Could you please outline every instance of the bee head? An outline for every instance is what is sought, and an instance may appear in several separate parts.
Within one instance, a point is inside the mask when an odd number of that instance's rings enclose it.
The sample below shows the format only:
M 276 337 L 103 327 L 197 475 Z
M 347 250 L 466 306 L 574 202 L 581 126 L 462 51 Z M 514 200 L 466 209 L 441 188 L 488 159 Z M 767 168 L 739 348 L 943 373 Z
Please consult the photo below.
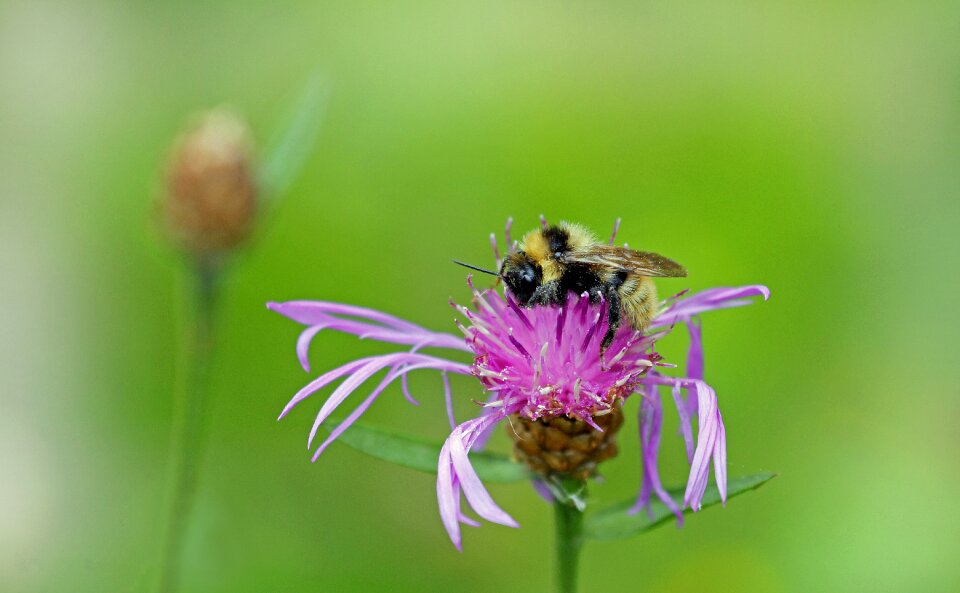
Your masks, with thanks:
M 542 281 L 542 268 L 538 265 L 523 251 L 518 251 L 507 256 L 503 263 L 499 274 L 511 292 L 521 305 L 527 304 Z

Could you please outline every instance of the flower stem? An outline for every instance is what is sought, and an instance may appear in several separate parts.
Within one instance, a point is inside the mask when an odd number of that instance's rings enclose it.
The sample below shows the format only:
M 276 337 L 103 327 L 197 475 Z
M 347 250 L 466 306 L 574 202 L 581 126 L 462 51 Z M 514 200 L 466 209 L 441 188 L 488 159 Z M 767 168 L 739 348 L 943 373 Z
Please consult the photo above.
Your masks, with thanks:
M 556 529 L 557 593 L 575 593 L 577 589 L 577 581 L 579 554 L 582 543 L 582 534 L 583 512 L 574 504 L 557 500 L 554 504 Z
M 191 297 L 187 314 L 187 327 L 177 363 L 178 374 L 172 433 L 172 459 L 169 477 L 169 508 L 163 545 L 158 588 L 159 593 L 173 593 L 178 589 L 181 557 L 192 508 L 197 480 L 202 459 L 208 402 L 207 394 L 213 348 L 213 326 L 220 268 L 219 261 L 209 255 L 200 255 L 194 263 L 190 289 Z

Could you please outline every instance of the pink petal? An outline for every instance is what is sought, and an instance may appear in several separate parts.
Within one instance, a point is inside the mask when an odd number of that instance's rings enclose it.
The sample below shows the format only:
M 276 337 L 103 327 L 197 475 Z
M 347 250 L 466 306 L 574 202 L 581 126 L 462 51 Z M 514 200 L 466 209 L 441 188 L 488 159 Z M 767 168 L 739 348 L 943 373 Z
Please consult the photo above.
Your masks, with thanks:
M 650 328 L 668 326 L 706 311 L 747 305 L 752 303 L 749 297 L 762 296 L 765 300 L 769 300 L 770 292 L 767 287 L 760 285 L 750 285 L 736 288 L 716 288 L 706 290 L 676 301 L 650 323 Z
M 680 428 L 684 441 L 688 458 L 688 462 L 692 464 L 694 449 L 694 443 L 692 433 L 691 419 L 686 402 L 682 399 L 681 387 L 679 383 L 675 383 L 672 388 L 671 391 L 680 421 Z
M 695 510 L 699 510 L 706 485 L 709 466 L 717 436 L 717 416 L 716 397 L 713 389 L 701 381 L 696 381 L 696 385 L 699 413 L 697 446 L 691 466 L 690 475 L 684 497 L 684 506 L 690 506 Z
M 454 487 L 452 466 L 452 462 L 450 457 L 448 440 L 442 447 L 438 461 L 437 484 L 437 492 L 439 511 L 442 523 L 455 547 L 462 552 L 461 538 L 458 517 L 458 507 L 459 491 Z
M 381 382 L 362 403 L 335 428 L 330 433 L 323 443 L 319 446 L 312 459 L 315 462 L 327 447 L 352 425 L 372 404 L 382 392 L 393 380 L 396 376 L 398 372 L 394 371 L 387 374 Z
M 482 417 L 478 419 L 470 420 L 459 426 L 450 436 L 447 441 L 450 447 L 450 456 L 458 479 L 468 502 L 479 516 L 492 522 L 512 527 L 519 527 L 515 520 L 499 507 L 492 499 L 471 465 L 467 454 L 468 449 L 463 441 L 465 437 L 469 439 L 469 435 L 465 434 L 467 430 L 476 430 L 476 426 L 472 426 L 468 429 L 468 425 L 481 425 L 477 420 L 485 420 L 489 417 Z
M 298 338 L 296 348 L 297 355 L 302 367 L 306 372 L 310 372 L 310 368 L 308 356 L 309 345 L 316 334 L 325 327 L 322 325 L 313 325 L 302 331 Z
M 313 393 L 330 383 L 345 375 L 350 373 L 366 364 L 375 357 L 369 357 L 350 362 L 325 373 L 299 390 L 283 409 L 278 419 L 282 419 L 291 409 L 301 401 Z
M 461 338 L 447 333 L 431 331 L 406 321 L 375 310 L 347 305 L 317 301 L 293 301 L 284 303 L 268 303 L 268 308 L 299 322 L 312 326 L 318 326 L 356 335 L 362 338 L 375 339 L 383 342 L 438 347 L 469 351 L 468 347 Z M 367 321 L 341 317 L 336 315 L 346 315 L 363 318 Z
M 725 430 L 720 412 L 718 407 L 717 412 L 717 418 L 718 428 L 716 444 L 714 448 L 713 461 L 716 482 L 721 499 L 725 506 L 727 495 L 727 458 L 726 453 Z
M 323 405 L 316 418 L 308 439 L 308 448 L 312 442 L 319 427 L 340 404 L 347 397 L 361 384 L 378 371 L 388 366 L 398 364 L 407 365 L 397 374 L 404 374 L 420 368 L 432 368 L 466 374 L 470 374 L 470 368 L 465 365 L 421 354 L 398 353 L 389 355 L 374 357 L 365 365 L 358 369 L 338 386 Z
M 412 396 L 409 389 L 408 380 L 408 374 L 403 374 L 401 379 L 402 389 L 403 394 L 407 401 L 416 406 L 420 405 L 418 401 Z
M 282 303 L 267 303 L 269 308 L 297 322 L 309 325 L 321 322 L 327 319 L 332 315 L 345 315 L 362 318 L 387 325 L 397 329 L 415 332 L 425 332 L 423 328 L 412 323 L 380 311 L 362 307 L 332 302 L 303 300 L 301 301 L 290 301 Z
M 441 373 L 443 382 L 445 401 L 448 419 L 452 431 L 455 430 L 457 425 L 454 414 L 452 399 L 449 381 L 447 374 L 445 372 Z
M 699 320 L 693 319 L 689 319 L 686 323 L 690 337 L 690 341 L 688 355 L 687 359 L 686 374 L 689 378 L 701 380 L 704 378 L 704 355 L 702 343 L 702 335 L 701 326 Z
M 657 462 L 660 440 L 662 421 L 662 405 L 656 385 L 651 383 L 647 385 L 647 395 L 642 399 L 640 411 L 638 417 L 640 428 L 640 438 L 643 467 L 643 483 L 640 494 L 635 505 L 630 509 L 630 513 L 635 513 L 645 506 L 649 508 L 649 494 L 651 490 L 656 493 L 658 497 L 678 518 L 678 524 L 682 525 L 683 515 L 681 510 L 662 486 L 659 474 Z

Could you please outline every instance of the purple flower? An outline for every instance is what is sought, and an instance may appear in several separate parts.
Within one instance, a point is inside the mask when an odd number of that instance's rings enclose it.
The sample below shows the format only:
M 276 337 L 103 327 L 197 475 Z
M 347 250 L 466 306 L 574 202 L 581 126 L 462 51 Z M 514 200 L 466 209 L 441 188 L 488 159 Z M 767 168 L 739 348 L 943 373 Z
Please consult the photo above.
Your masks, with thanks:
M 361 403 L 318 445 L 313 460 L 369 408 L 390 383 L 399 379 L 406 399 L 416 404 L 407 387 L 406 374 L 417 369 L 434 369 L 442 373 L 451 430 L 438 459 L 437 492 L 441 519 L 456 548 L 461 549 L 460 523 L 477 524 L 460 511 L 461 492 L 477 515 L 489 521 L 514 527 L 519 524 L 495 503 L 471 466 L 468 455 L 471 448 L 480 447 L 494 426 L 512 414 L 533 420 L 565 416 L 583 421 L 601 431 L 594 418 L 613 412 L 633 393 L 641 393 L 639 424 L 643 471 L 635 512 L 648 506 L 653 493 L 682 520 L 681 507 L 699 510 L 712 464 L 721 499 L 726 500 L 726 462 L 725 431 L 714 390 L 703 381 L 703 353 L 698 315 L 706 311 L 749 304 L 754 296 L 770 297 L 766 286 L 710 289 L 687 297 L 669 299 L 644 336 L 627 326 L 622 326 L 603 356 L 599 344 L 606 330 L 605 303 L 594 304 L 584 295 L 569 295 L 564 306 L 521 309 L 513 299 L 494 290 L 477 291 L 473 286 L 472 308 L 452 304 L 464 318 L 456 323 L 464 337 L 432 331 L 377 310 L 320 301 L 296 301 L 268 304 L 269 308 L 306 326 L 296 345 L 302 367 L 309 372 L 307 353 L 311 340 L 323 329 L 331 329 L 374 340 L 408 346 L 404 351 L 363 358 L 326 372 L 302 388 L 283 409 L 280 419 L 307 396 L 343 378 L 322 406 L 310 433 L 307 447 L 312 447 L 319 427 L 344 400 L 375 374 L 385 370 L 384 377 Z M 691 468 L 682 506 L 673 501 L 660 482 L 657 466 L 663 410 L 659 387 L 668 387 L 680 418 L 681 430 Z M 489 396 L 479 415 L 457 425 L 453 416 L 447 372 L 476 376 Z M 687 326 L 691 338 L 684 377 L 666 374 L 676 365 L 665 363 L 656 351 L 656 343 L 671 333 L 677 323 Z M 470 365 L 436 355 L 422 353 L 427 348 L 465 351 L 474 355 Z M 693 417 L 698 421 L 696 439 L 693 432 Z

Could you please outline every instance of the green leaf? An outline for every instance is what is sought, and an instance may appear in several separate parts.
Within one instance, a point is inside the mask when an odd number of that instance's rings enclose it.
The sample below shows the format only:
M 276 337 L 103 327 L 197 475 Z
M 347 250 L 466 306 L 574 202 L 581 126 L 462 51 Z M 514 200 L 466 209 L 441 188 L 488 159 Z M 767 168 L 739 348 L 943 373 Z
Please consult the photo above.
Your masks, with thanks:
M 260 183 L 264 189 L 265 199 L 272 199 L 285 191 L 297 176 L 310 153 L 318 136 L 325 114 L 330 92 L 328 85 L 320 75 L 314 75 L 305 86 L 300 97 L 287 117 L 284 126 L 275 135 L 264 154 L 259 172 Z
M 674 518 L 674 514 L 659 500 L 651 502 L 652 519 L 645 508 L 634 514 L 629 514 L 629 510 L 635 503 L 635 497 L 608 508 L 586 515 L 584 527 L 584 537 L 601 540 L 619 539 L 635 535 L 651 529 Z M 737 477 L 728 481 L 728 499 L 757 488 L 778 475 L 769 471 L 748 476 Z M 705 492 L 702 504 L 702 509 L 720 502 L 719 493 L 714 485 L 710 485 Z M 668 491 L 674 500 L 682 500 L 685 488 L 676 488 Z M 693 511 L 687 508 L 683 514 L 688 515 Z
M 426 438 L 357 422 L 342 434 L 337 440 L 368 455 L 403 466 L 431 473 L 436 473 L 442 443 Z M 529 480 L 530 476 L 525 466 L 505 455 L 483 451 L 470 454 L 471 463 L 480 478 L 485 481 L 505 483 Z M 325 425 L 321 426 L 329 432 L 330 428 Z

